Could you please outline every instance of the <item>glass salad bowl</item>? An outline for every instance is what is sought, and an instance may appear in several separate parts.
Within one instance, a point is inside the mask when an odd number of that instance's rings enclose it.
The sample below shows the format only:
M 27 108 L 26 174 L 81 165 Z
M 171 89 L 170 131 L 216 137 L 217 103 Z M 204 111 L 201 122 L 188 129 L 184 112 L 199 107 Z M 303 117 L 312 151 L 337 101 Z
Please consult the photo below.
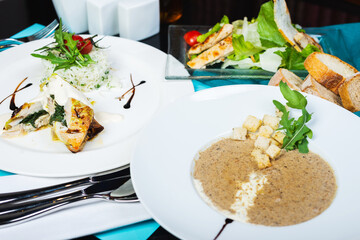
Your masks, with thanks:
M 275 74 L 272 72 L 260 69 L 241 69 L 227 68 L 223 69 L 217 64 L 205 69 L 191 69 L 186 64 L 187 60 L 186 53 L 189 48 L 183 37 L 185 33 L 192 30 L 196 30 L 202 33 L 207 32 L 212 26 L 173 25 L 170 25 L 168 35 L 168 52 L 165 75 L 165 79 L 170 80 L 203 80 L 226 79 L 261 80 L 268 80 Z M 353 64 L 346 48 L 340 31 L 336 29 L 305 28 L 306 33 L 318 40 L 324 51 L 324 52 L 338 57 L 344 61 Z M 308 73 L 306 70 L 290 70 L 301 78 L 305 78 Z

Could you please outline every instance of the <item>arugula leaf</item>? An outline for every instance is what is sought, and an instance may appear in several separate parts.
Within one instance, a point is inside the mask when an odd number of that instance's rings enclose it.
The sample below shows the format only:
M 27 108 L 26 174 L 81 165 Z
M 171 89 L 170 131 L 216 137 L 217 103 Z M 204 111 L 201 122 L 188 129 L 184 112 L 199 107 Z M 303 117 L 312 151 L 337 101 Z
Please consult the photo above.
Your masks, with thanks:
M 256 47 L 251 43 L 247 41 L 244 40 L 244 36 L 242 35 L 233 34 L 232 43 L 234 50 L 234 54 L 228 56 L 229 59 L 237 61 L 241 60 L 249 56 L 251 56 L 262 51 L 263 49 Z
M 299 52 L 289 44 L 286 44 L 286 48 L 284 52 L 280 51 L 276 51 L 275 54 L 279 55 L 282 59 L 282 63 L 281 63 L 280 67 L 288 69 L 297 70 L 305 70 L 304 64 L 303 64 L 306 58 L 313 52 L 320 52 L 319 48 L 313 45 L 309 44 L 300 52 Z
M 274 5 L 272 1 L 270 1 L 263 4 L 262 4 L 257 20 L 258 23 L 257 28 L 258 33 L 259 33 L 262 46 L 266 48 L 279 47 L 285 46 L 286 42 L 286 41 L 283 37 L 279 31 L 274 19 Z
M 88 54 L 82 55 L 77 47 L 78 40 L 73 40 L 72 37 L 75 33 L 62 32 L 62 22 L 60 18 L 59 28 L 55 31 L 54 38 L 56 42 L 54 46 L 47 45 L 34 51 L 39 51 L 46 52 L 46 55 L 33 53 L 34 54 L 30 54 L 35 57 L 44 59 L 49 61 L 57 67 L 54 68 L 54 72 L 60 69 L 68 69 L 73 66 L 77 66 L 81 67 L 86 66 L 90 64 L 95 63 Z
M 197 38 L 197 42 L 201 43 L 205 41 L 210 35 L 219 31 L 224 24 L 229 24 L 229 18 L 225 15 L 224 15 L 221 20 L 220 23 L 216 23 L 207 33 L 200 35 Z
M 308 128 L 305 124 L 311 120 L 312 115 L 307 112 L 306 108 L 307 104 L 307 100 L 302 94 L 297 91 L 290 89 L 287 84 L 281 81 L 279 85 L 281 93 L 287 101 L 286 105 L 292 108 L 301 109 L 302 115 L 296 120 L 293 118 L 289 118 L 290 113 L 283 104 L 282 105 L 279 101 L 273 100 L 275 107 L 279 109 L 283 114 L 280 123 L 281 127 L 277 130 L 285 130 L 285 135 L 282 148 L 288 151 L 291 150 L 298 149 L 300 153 L 305 153 L 309 152 L 308 146 L 308 142 L 307 138 L 312 138 L 313 134 L 312 130 Z

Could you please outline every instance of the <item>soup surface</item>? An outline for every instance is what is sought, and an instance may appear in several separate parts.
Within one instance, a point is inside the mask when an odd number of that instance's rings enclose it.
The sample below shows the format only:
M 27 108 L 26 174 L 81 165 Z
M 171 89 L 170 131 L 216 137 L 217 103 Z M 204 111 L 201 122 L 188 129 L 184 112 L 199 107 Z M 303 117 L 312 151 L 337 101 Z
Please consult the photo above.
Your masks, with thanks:
M 250 155 L 254 147 L 254 140 L 238 141 L 225 137 L 199 153 L 198 159 L 196 159 L 193 174 L 195 186 L 204 200 L 228 217 L 235 220 L 270 226 L 283 226 L 297 224 L 313 218 L 329 207 L 334 198 L 337 187 L 334 172 L 327 162 L 315 153 L 301 154 L 297 150 L 282 153 L 280 157 L 273 161 L 271 167 L 259 171 L 256 163 Z

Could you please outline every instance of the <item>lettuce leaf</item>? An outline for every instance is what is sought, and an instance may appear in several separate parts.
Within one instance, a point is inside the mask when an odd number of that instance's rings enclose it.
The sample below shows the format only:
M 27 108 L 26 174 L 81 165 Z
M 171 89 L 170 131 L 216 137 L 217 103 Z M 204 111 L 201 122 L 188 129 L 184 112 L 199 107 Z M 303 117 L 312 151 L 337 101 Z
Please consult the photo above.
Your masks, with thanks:
M 229 59 L 236 61 L 243 59 L 246 57 L 251 56 L 263 50 L 264 49 L 255 46 L 250 42 L 244 40 L 244 35 L 241 35 L 233 34 L 232 45 L 233 43 L 234 53 L 228 56 Z
M 265 3 L 261 6 L 259 14 L 257 20 L 258 25 L 257 26 L 257 30 L 260 36 L 260 39 L 263 47 L 268 48 L 285 46 L 286 42 L 286 41 L 283 37 L 279 31 L 274 19 L 274 5 L 272 1 L 270 1 Z
M 221 20 L 220 23 L 216 23 L 214 27 L 211 28 L 208 32 L 197 37 L 197 42 L 201 43 L 205 41 L 206 39 L 207 38 L 212 34 L 219 31 L 224 24 L 228 24 L 229 22 L 229 18 L 225 15 L 224 15 Z
M 280 66 L 280 67 L 293 70 L 305 70 L 304 63 L 305 60 L 311 53 L 316 52 L 320 52 L 320 51 L 316 46 L 309 44 L 300 52 L 299 52 L 289 45 L 291 44 L 287 44 L 285 51 L 277 51 L 274 53 L 278 55 L 282 58 L 282 62 Z

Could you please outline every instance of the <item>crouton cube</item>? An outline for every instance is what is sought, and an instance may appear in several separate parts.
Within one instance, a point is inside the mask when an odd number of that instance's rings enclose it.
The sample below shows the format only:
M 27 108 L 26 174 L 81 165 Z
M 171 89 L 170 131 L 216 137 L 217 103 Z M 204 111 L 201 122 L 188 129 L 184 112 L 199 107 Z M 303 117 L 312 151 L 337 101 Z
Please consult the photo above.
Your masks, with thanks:
M 274 139 L 281 144 L 283 144 L 283 140 L 285 136 L 285 135 L 284 133 L 280 131 L 276 131 L 273 135 L 272 138 Z
M 274 132 L 273 128 L 272 128 L 269 126 L 261 126 L 259 129 L 259 136 L 262 136 L 266 138 L 270 138 L 270 137 L 273 133 Z
M 258 136 L 258 135 L 257 131 L 256 133 L 250 132 L 248 132 L 247 137 L 252 140 L 256 140 Z
M 261 120 L 253 116 L 249 115 L 246 119 L 243 124 L 243 127 L 252 132 L 256 132 L 259 127 L 261 126 L 262 122 Z
M 257 163 L 259 169 L 263 169 L 271 166 L 273 165 L 271 164 L 269 156 L 265 154 L 259 154 L 261 155 L 256 155 L 255 160 Z
M 245 128 L 240 127 L 237 127 L 233 128 L 233 136 L 232 138 L 236 140 L 246 140 L 247 133 L 247 129 Z
M 258 156 L 263 154 L 262 150 L 257 148 L 254 148 L 252 152 L 251 151 L 251 156 L 255 158 Z
M 282 118 L 281 117 L 283 116 L 283 112 L 282 112 L 277 108 L 275 108 L 275 113 L 276 117 Z
M 270 144 L 270 139 L 268 138 L 262 137 L 264 136 L 259 136 L 256 140 L 254 144 L 255 147 L 260 149 L 264 151 L 266 151 Z
M 282 144 L 275 140 L 276 139 L 270 138 L 270 146 L 272 144 L 277 146 L 280 147 L 282 146 Z
M 278 128 L 280 120 L 278 117 L 273 116 L 265 114 L 262 121 L 263 121 L 263 125 L 268 126 L 275 130 Z
M 277 146 L 273 144 L 271 144 L 265 152 L 271 159 L 275 159 L 280 155 L 281 149 Z

